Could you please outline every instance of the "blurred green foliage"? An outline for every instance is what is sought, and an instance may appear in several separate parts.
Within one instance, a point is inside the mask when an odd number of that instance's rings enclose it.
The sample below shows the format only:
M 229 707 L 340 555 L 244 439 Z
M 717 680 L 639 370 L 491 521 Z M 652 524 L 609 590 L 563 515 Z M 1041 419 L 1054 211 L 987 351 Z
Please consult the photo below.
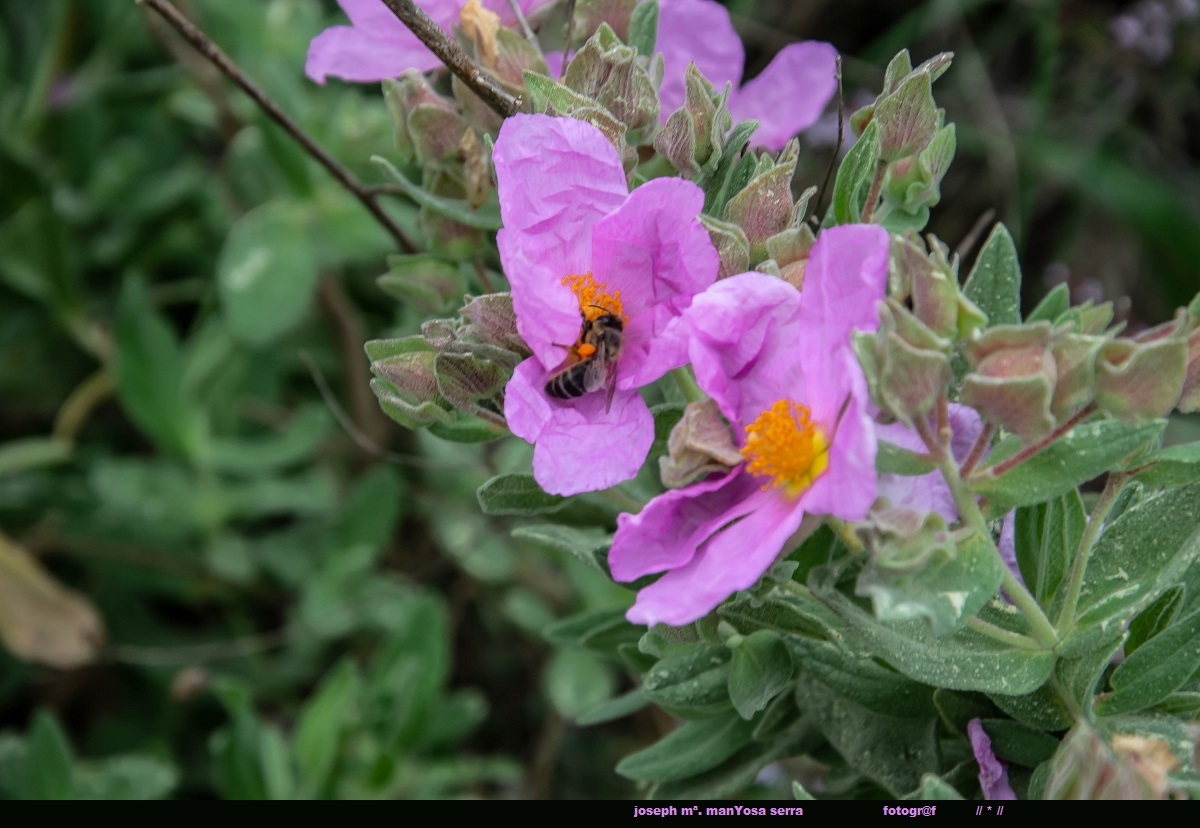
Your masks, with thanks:
M 630 597 L 602 574 L 597 538 L 518 529 L 480 512 L 473 493 L 485 480 L 529 466 L 524 445 L 456 445 L 393 428 L 371 394 L 363 341 L 417 333 L 423 314 L 450 309 L 398 303 L 375 284 L 394 244 L 346 192 L 173 33 L 131 1 L 0 4 L 0 402 L 0 596 L 28 595 L 36 611 L 0 625 L 0 798 L 632 796 L 638 789 L 611 771 L 619 759 L 670 731 L 673 723 L 641 710 L 629 676 L 646 664 L 618 622 Z M 1064 278 L 1073 290 L 1132 298 L 1124 318 L 1154 322 L 1192 296 L 1200 243 L 1200 184 L 1196 174 L 1200 29 L 1182 25 L 1166 62 L 1151 65 L 1108 35 L 1118 3 L 934 1 L 865 14 L 866 3 L 733 2 L 755 71 L 788 38 L 829 39 L 846 55 L 846 97 L 877 86 L 888 57 L 907 46 L 918 60 L 944 49 L 958 54 L 937 98 L 958 125 L 958 156 L 929 229 L 954 242 L 991 206 L 1014 232 L 1034 300 Z M 308 39 L 336 19 L 334 4 L 307 0 L 196 0 L 179 4 L 305 129 L 365 181 L 382 181 L 368 159 L 391 148 L 391 124 L 377 88 L 315 87 L 301 72 Z M 800 180 L 820 180 L 833 148 L 812 146 L 802 154 Z M 456 270 L 475 294 L 495 287 L 494 261 Z M 416 207 L 397 199 L 388 208 L 410 235 L 420 234 Z M 584 509 L 613 518 L 617 509 L 597 498 L 563 510 Z M 760 792 L 786 796 L 788 780 L 763 779 Z M 749 711 L 761 701 L 750 691 L 736 702 Z M 13 640 L 36 642 L 15 657 Z

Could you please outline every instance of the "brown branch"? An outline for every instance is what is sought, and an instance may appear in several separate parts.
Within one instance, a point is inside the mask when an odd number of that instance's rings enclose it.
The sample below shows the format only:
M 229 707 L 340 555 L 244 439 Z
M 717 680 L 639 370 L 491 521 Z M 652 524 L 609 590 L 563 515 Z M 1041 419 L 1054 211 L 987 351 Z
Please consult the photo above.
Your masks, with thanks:
M 140 4 L 148 6 L 161 16 L 202 55 L 253 99 L 258 106 L 344 187 L 355 196 L 406 252 L 417 252 L 418 248 L 381 206 L 376 197 L 345 167 L 326 151 L 261 90 L 212 40 L 186 18 L 167 0 L 134 0 Z
M 842 59 L 840 54 L 835 57 L 835 75 L 837 87 L 837 138 L 835 147 L 815 204 L 815 210 L 819 210 L 823 200 L 833 173 L 838 161 L 844 138 L 844 105 L 842 67 Z
M 1085 406 L 1078 412 L 1056 428 L 1050 435 L 1035 443 L 1024 448 L 1014 455 L 994 465 L 981 470 L 979 476 L 986 476 L 990 478 L 998 477 L 1037 454 L 1051 445 L 1085 419 L 1096 411 L 1097 405 L 1093 402 Z
M 516 114 L 522 105 L 522 98 L 513 95 L 503 88 L 498 81 L 472 60 L 455 41 L 448 37 L 438 24 L 410 0 L 381 0 L 403 24 L 442 61 L 445 66 L 483 100 L 489 107 L 503 118 Z

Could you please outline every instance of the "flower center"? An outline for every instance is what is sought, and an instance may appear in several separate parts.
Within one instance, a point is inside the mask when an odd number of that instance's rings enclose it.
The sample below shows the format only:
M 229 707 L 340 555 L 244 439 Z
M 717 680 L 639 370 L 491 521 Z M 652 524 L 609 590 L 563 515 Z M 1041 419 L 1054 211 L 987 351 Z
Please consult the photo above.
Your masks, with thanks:
M 606 289 L 606 284 L 597 282 L 593 277 L 592 272 L 580 275 L 568 275 L 563 278 L 562 284 L 570 288 L 577 296 L 584 319 L 590 323 L 603 315 L 610 314 L 620 318 L 623 323 L 628 323 L 628 319 L 624 314 L 619 290 L 610 294 Z
M 746 440 L 740 452 L 748 461 L 746 469 L 756 476 L 769 478 L 764 487 L 784 488 L 789 496 L 795 497 L 810 487 L 828 466 L 829 443 L 824 429 L 810 420 L 810 408 L 789 399 L 781 399 L 760 414 L 753 423 L 746 426 Z

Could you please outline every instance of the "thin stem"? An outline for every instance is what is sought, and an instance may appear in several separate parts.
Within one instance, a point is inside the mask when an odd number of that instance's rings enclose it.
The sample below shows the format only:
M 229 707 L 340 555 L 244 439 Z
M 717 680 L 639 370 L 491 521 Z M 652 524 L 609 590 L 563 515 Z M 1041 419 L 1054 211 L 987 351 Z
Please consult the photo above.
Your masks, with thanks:
M 967 626 L 977 632 L 995 640 L 1008 644 L 1020 649 L 1029 650 L 1041 650 L 1042 646 L 1035 640 L 1025 635 L 1008 630 L 981 619 L 977 615 L 968 619 Z
M 1002 575 L 1001 586 L 1029 623 L 1034 637 L 1043 647 L 1051 648 L 1058 643 L 1058 635 L 1039 605 L 1027 588 L 1009 569 L 1006 563 L 1001 559 L 986 521 L 973 495 L 959 476 L 957 467 L 949 452 L 943 452 L 939 466 L 952 495 L 961 520 L 987 541 L 999 564 Z
M 708 397 L 697 383 L 690 370 L 685 366 L 671 370 L 671 374 L 680 392 L 689 403 L 702 401 Z
M 1054 430 L 1049 436 L 1023 449 L 1011 457 L 985 470 L 985 473 L 992 477 L 997 477 L 1001 475 L 1040 452 L 1055 442 L 1064 434 L 1072 429 L 1095 411 L 1095 403 L 1090 403 Z
M 522 99 L 506 91 L 495 78 L 472 60 L 461 47 L 442 30 L 439 25 L 411 0 L 381 0 L 397 18 L 440 59 L 447 68 L 483 100 L 485 104 L 503 118 L 516 114 L 522 106 Z
M 1074 555 L 1067 593 L 1060 610 L 1055 625 L 1061 634 L 1065 634 L 1064 625 L 1071 623 L 1079 599 L 1087 564 L 1094 542 L 1116 501 L 1117 496 L 1128 478 L 1127 474 L 1113 472 L 1108 475 L 1104 489 L 1089 518 Z
M 887 161 L 880 159 L 877 163 L 874 177 L 860 221 L 865 224 L 870 223 L 879 200 L 888 165 Z
M 938 435 L 933 432 L 927 420 L 924 416 L 914 418 L 914 427 L 920 437 L 925 444 L 930 456 L 935 462 L 940 464 L 945 457 L 946 453 L 944 446 L 938 439 Z
M 567 0 L 563 55 L 562 67 L 559 80 L 564 77 L 568 66 L 572 41 L 576 0 Z
M 819 208 L 823 201 L 830 180 L 837 164 L 843 141 L 844 105 L 842 82 L 842 63 L 841 56 L 837 55 L 835 59 L 835 77 L 837 85 L 837 139 L 834 150 L 814 206 L 814 211 Z
M 285 627 L 279 630 L 262 634 L 253 634 L 225 641 L 179 646 L 150 646 L 118 645 L 108 648 L 107 653 L 114 661 L 142 666 L 181 666 L 214 661 L 246 657 L 274 649 L 285 644 L 290 634 L 289 629 Z
M 408 252 L 417 252 L 417 246 L 382 208 L 377 199 L 356 177 L 313 139 L 256 85 L 212 40 L 186 18 L 167 0 L 135 0 L 135 2 L 148 6 L 161 16 L 202 55 L 245 92 L 273 120 L 312 157 L 319 163 L 344 187 L 355 196 L 396 241 L 400 247 Z
M 966 479 L 984 455 L 988 448 L 995 433 L 995 426 L 989 423 L 985 423 L 979 434 L 975 443 L 959 470 L 959 478 Z
M 87 378 L 72 391 L 57 413 L 52 431 L 52 438 L 73 441 L 95 407 L 108 398 L 114 390 L 113 377 L 107 368 L 101 368 Z
M 537 44 L 537 39 L 535 34 L 532 30 L 517 0 L 508 0 L 509 7 L 513 13 L 524 36 L 527 41 L 536 46 Z

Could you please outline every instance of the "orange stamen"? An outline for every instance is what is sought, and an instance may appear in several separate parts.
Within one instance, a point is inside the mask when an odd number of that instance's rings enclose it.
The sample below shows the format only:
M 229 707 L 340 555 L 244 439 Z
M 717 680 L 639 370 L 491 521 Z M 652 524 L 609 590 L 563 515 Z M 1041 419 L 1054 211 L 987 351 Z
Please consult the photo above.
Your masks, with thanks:
M 619 290 L 610 294 L 606 289 L 606 284 L 597 282 L 593 277 L 592 272 L 584 274 L 574 274 L 563 277 L 562 284 L 570 288 L 577 296 L 582 314 L 587 321 L 593 321 L 602 315 L 609 314 L 619 317 L 623 323 L 628 323 L 628 318 L 624 315 Z
M 760 414 L 753 423 L 746 426 L 746 440 L 740 452 L 748 461 L 746 468 L 751 474 L 768 479 L 763 488 L 783 488 L 789 496 L 795 497 L 807 490 L 828 467 L 829 441 L 822 426 L 811 421 L 809 408 L 792 400 L 782 398 Z

